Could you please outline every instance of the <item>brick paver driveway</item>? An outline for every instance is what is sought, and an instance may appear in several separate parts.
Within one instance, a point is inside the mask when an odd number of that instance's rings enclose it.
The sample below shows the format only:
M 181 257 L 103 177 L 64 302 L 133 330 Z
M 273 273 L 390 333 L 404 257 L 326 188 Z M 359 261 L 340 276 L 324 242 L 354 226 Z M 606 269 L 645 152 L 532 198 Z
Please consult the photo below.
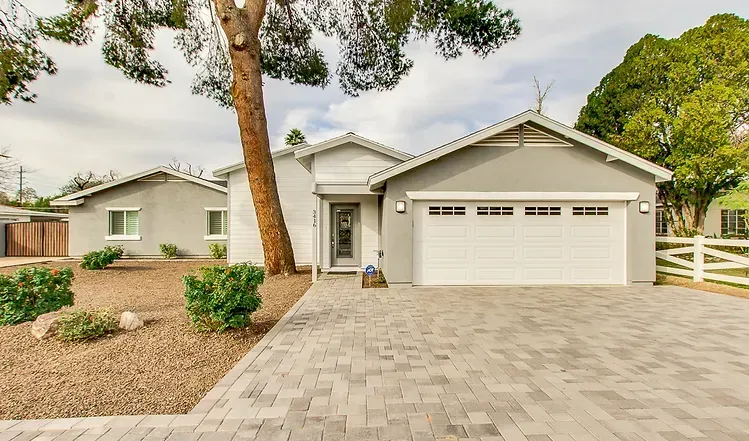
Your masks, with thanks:
M 260 440 L 452 440 L 465 438 L 487 440 L 678 440 L 682 439 L 749 440 L 749 300 L 673 287 L 574 287 L 500 288 L 474 287 L 361 290 L 358 278 L 341 276 L 322 282 L 278 328 L 277 333 L 238 365 L 194 411 L 208 413 L 201 426 L 229 425 L 241 435 Z

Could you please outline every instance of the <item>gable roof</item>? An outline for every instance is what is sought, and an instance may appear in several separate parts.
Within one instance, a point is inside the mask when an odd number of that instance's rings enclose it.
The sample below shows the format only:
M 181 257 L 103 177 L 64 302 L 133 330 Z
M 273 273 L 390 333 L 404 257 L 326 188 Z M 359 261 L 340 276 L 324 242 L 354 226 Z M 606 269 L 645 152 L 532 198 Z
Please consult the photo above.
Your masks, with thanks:
M 61 197 L 50 202 L 50 205 L 57 206 L 69 206 L 82 205 L 85 201 L 84 197 L 89 196 L 97 192 L 121 185 L 136 180 L 150 176 L 159 173 L 163 173 L 177 177 L 224 193 L 228 191 L 226 187 L 211 181 L 185 173 L 180 172 L 164 166 L 159 166 L 148 170 L 95 186 L 66 196 Z
M 245 168 L 244 160 L 215 170 L 212 173 L 214 177 L 220 178 L 225 175 L 234 171 Z M 272 159 L 291 153 L 304 148 L 308 146 L 307 142 L 295 145 L 286 147 L 271 152 Z
M 531 122 L 560 134 L 565 138 L 573 140 L 595 149 L 607 155 L 607 161 L 620 160 L 631 165 L 654 175 L 657 182 L 670 181 L 673 173 L 664 167 L 659 166 L 631 153 L 618 148 L 542 115 L 532 110 L 528 110 L 510 118 L 439 147 L 399 164 L 395 165 L 370 176 L 368 182 L 370 189 L 374 189 L 383 185 L 386 180 L 426 163 L 500 133 L 524 123 Z
M 309 161 L 304 159 L 316 153 L 317 153 L 351 142 L 386 155 L 400 160 L 401 161 L 406 161 L 413 158 L 413 155 L 403 152 L 371 140 L 351 132 L 345 134 L 313 145 L 307 146 L 295 152 L 295 156 L 298 161 L 309 170 Z
M 44 212 L 22 209 L 21 208 L 3 205 L 0 205 L 0 215 L 23 216 L 54 218 L 63 219 L 68 217 L 68 215 L 64 213 Z

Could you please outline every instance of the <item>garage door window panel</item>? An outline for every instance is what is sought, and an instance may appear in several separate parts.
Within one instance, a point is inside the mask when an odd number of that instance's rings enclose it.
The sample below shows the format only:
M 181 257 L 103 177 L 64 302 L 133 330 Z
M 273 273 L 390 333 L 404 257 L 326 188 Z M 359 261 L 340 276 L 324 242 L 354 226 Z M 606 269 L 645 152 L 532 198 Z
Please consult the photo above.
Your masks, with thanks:
M 504 207 L 494 206 L 477 206 L 477 215 L 482 216 L 513 216 L 513 207 L 509 207 L 503 206 Z
M 553 216 L 557 216 L 561 215 L 561 207 L 555 206 L 557 207 L 541 206 L 525 206 L 525 216 L 547 216 L 551 215 Z
M 609 210 L 607 206 L 601 207 L 589 207 L 591 206 L 584 207 L 580 206 L 576 206 L 572 208 L 572 212 L 573 216 L 608 216 Z
M 429 206 L 429 216 L 449 216 L 456 215 L 461 216 L 466 214 L 466 206 Z

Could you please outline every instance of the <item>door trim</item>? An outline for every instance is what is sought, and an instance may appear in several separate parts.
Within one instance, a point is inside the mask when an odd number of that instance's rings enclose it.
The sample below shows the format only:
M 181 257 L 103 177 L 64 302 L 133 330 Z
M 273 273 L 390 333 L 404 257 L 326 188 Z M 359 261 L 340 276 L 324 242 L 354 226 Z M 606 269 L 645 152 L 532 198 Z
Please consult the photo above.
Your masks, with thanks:
M 360 203 L 330 203 L 330 235 L 328 245 L 330 253 L 331 268 L 359 268 L 361 264 L 361 228 Z M 353 211 L 352 225 L 353 233 L 353 245 L 352 243 L 353 258 L 347 258 L 340 261 L 336 258 L 333 242 L 335 240 L 337 215 L 335 215 L 336 211 L 341 209 Z

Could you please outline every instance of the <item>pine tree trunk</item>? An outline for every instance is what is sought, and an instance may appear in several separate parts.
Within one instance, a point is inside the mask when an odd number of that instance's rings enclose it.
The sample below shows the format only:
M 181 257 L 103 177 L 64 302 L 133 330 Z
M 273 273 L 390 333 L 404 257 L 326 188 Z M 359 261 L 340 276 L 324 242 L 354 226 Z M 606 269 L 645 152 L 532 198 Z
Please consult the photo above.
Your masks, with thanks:
M 258 38 L 259 30 L 265 11 L 266 4 L 264 0 L 247 0 L 244 8 L 238 8 L 232 0 L 214 0 L 217 14 L 222 28 L 228 39 L 234 79 L 232 93 L 239 126 L 244 158 L 264 253 L 264 262 L 266 274 L 291 274 L 296 272 L 295 260 L 292 246 L 281 207 L 270 148 L 263 94 L 263 88 L 260 64 L 260 42 Z

